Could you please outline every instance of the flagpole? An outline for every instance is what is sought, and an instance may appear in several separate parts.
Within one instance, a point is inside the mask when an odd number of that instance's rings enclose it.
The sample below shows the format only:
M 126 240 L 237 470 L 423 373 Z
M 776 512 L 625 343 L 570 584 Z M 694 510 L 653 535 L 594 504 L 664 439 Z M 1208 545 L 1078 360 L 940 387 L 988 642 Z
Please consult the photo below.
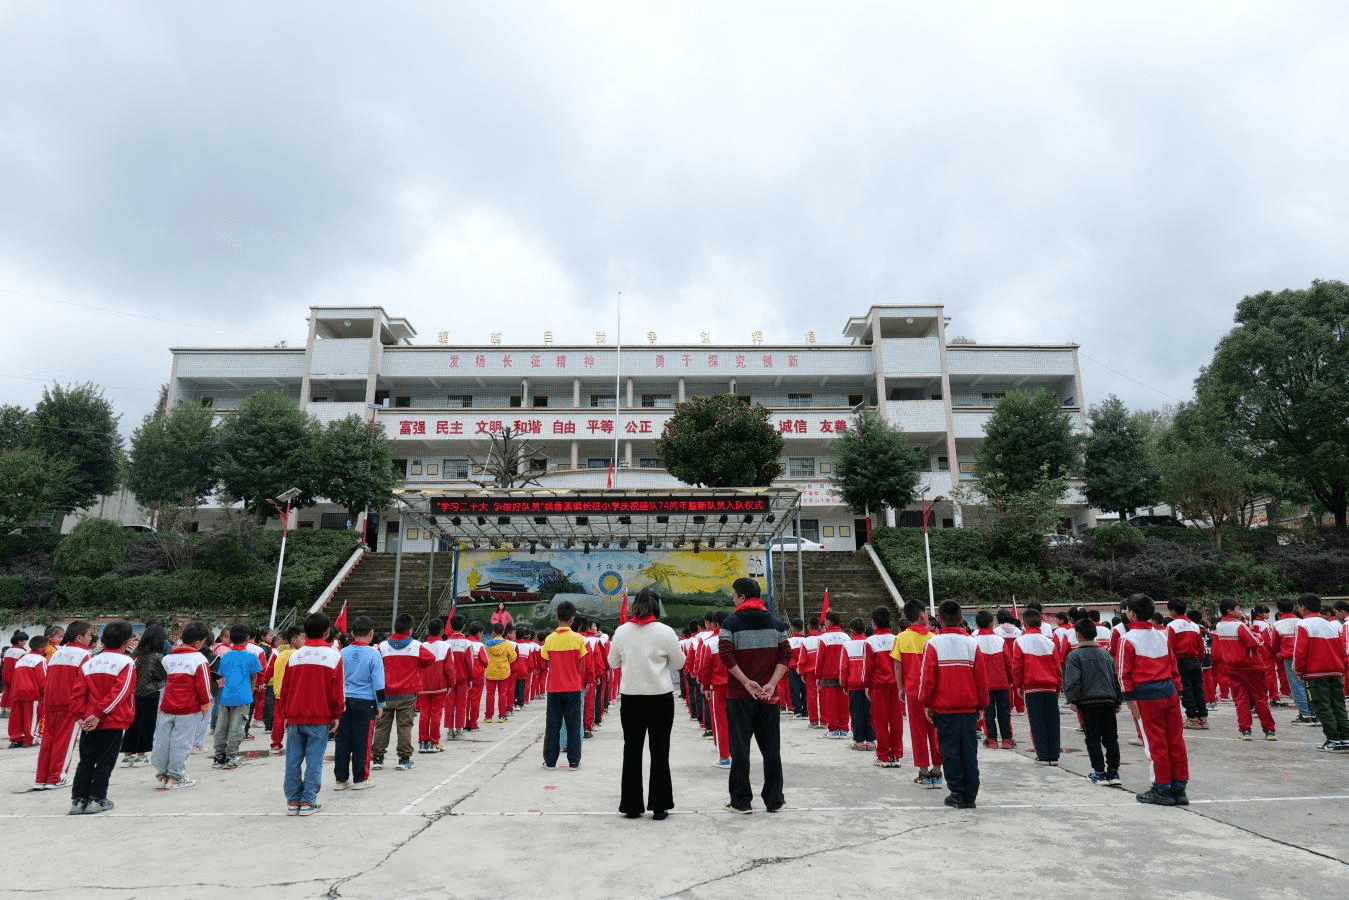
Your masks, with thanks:
M 616 334 L 616 366 L 614 432 L 614 454 L 610 472 L 616 472 L 618 464 L 620 426 L 621 392 L 621 297 L 622 293 L 620 290 L 617 295 Z M 613 487 L 613 479 L 611 475 L 609 487 Z
M 929 615 L 935 619 L 935 596 L 932 571 L 928 525 L 928 509 L 926 497 L 924 495 L 922 502 L 924 544 L 929 598 Z M 924 491 L 926 494 L 927 487 Z

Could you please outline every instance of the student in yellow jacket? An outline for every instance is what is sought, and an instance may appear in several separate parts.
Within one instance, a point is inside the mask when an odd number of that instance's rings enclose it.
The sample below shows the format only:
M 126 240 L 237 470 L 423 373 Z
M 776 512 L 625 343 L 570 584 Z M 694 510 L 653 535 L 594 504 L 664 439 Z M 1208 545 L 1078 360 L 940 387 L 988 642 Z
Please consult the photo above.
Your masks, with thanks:
M 491 637 L 483 643 L 489 660 L 484 676 L 487 682 L 485 721 L 490 722 L 494 717 L 494 710 L 499 704 L 499 717 L 496 721 L 505 723 L 513 705 L 511 671 L 511 667 L 518 657 L 514 644 L 504 639 L 504 623 L 498 622 L 491 625 Z

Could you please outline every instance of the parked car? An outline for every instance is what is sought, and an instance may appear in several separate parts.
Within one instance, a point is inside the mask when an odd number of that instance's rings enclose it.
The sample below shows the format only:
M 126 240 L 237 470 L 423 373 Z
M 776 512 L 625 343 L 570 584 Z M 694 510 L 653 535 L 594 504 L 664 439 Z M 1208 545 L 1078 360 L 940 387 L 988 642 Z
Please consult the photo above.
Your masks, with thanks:
M 1168 527 L 1175 527 L 1182 528 L 1187 527 L 1177 518 L 1170 515 L 1140 515 L 1128 519 L 1127 524 L 1139 527 L 1147 526 Z
M 1045 534 L 1045 541 L 1047 546 L 1051 548 L 1058 547 L 1062 547 L 1075 546 L 1081 544 L 1080 539 L 1073 535 L 1055 533 Z
M 784 550 L 795 553 L 798 549 L 804 551 L 822 551 L 824 548 L 822 544 L 805 538 L 793 536 L 783 536 L 770 541 L 767 546 L 769 550 L 775 552 Z

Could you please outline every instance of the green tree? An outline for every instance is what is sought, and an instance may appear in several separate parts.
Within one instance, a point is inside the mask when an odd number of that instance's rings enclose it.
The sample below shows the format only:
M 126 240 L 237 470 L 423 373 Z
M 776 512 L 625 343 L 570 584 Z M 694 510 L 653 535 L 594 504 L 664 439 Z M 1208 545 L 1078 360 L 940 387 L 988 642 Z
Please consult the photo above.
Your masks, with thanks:
M 1040 388 L 1033 391 L 1019 390 L 1009 391 L 997 404 L 985 428 L 985 439 L 976 447 L 975 458 L 980 490 L 987 496 L 1003 493 L 1042 489 L 1046 480 L 1060 481 L 1077 467 L 1079 452 L 1079 439 L 1073 432 L 1070 418 L 1061 409 L 1057 398 Z
M 294 487 L 301 492 L 292 506 L 305 506 L 313 503 L 315 494 L 314 450 L 319 427 L 315 421 L 299 409 L 295 400 L 278 392 L 262 391 L 245 398 L 236 412 L 224 419 L 217 429 L 219 455 L 216 468 L 220 495 L 228 501 L 239 502 L 262 523 L 276 513 L 268 499 Z
M 1148 447 L 1148 432 L 1144 422 L 1131 415 L 1122 401 L 1112 393 L 1101 403 L 1090 406 L 1088 416 L 1091 433 L 1083 445 L 1083 476 L 1085 497 L 1095 506 L 1103 510 L 1118 512 L 1123 522 L 1136 507 L 1152 505 L 1160 498 L 1160 478 Z
M 1171 423 L 1157 435 L 1156 443 L 1163 498 L 1180 509 L 1184 516 L 1208 524 L 1207 534 L 1217 549 L 1221 547 L 1224 528 L 1242 523 L 1241 510 L 1253 502 L 1252 472 L 1243 459 L 1224 443 L 1212 417 L 1200 403 L 1187 403 L 1178 407 Z
M 0 450 L 0 535 L 43 519 L 55 511 L 69 511 L 69 495 L 65 486 L 74 473 L 74 464 L 68 459 L 51 457 L 39 450 L 18 449 L 14 450 Z
M 0 406 L 0 450 L 26 449 L 31 446 L 31 429 L 28 411 L 19 405 L 7 405 Z
M 685 484 L 712 487 L 739 487 L 768 486 L 783 473 L 781 458 L 784 440 L 771 423 L 769 410 L 760 404 L 750 405 L 734 394 L 700 397 L 678 404 L 657 442 L 657 450 L 669 472 Z
M 126 561 L 129 541 L 129 535 L 118 522 L 99 518 L 88 518 L 79 522 L 57 547 L 53 556 L 53 567 L 59 573 L 72 575 L 95 576 L 111 571 Z
M 132 433 L 127 482 L 139 503 L 148 508 L 198 505 L 214 489 L 217 448 L 212 409 L 193 402 L 185 402 L 177 405 L 171 412 L 157 411 Z
M 381 423 L 373 426 L 359 415 L 353 414 L 344 418 L 330 422 L 317 438 L 316 471 L 316 493 L 346 508 L 349 518 L 354 522 L 362 508 L 382 509 L 391 502 L 393 489 L 400 480 L 394 469 L 392 449 Z
M 833 447 L 833 482 L 845 504 L 858 516 L 877 511 L 884 505 L 901 510 L 915 499 L 918 482 L 927 461 L 926 451 L 912 445 L 906 433 L 893 427 L 873 409 L 863 409 L 855 418 L 853 427 L 835 439 Z
M 1349 285 L 1336 281 L 1315 280 L 1309 289 L 1262 293 L 1245 297 L 1237 306 L 1234 329 L 1219 341 L 1211 364 L 1202 370 L 1195 384 L 1200 401 L 1221 411 L 1222 420 L 1251 446 L 1261 449 L 1256 466 L 1288 481 L 1301 483 L 1320 505 L 1334 516 L 1336 528 L 1346 529 L 1349 500 L 1349 378 Z
M 43 390 L 43 395 L 29 419 L 32 432 L 31 445 L 51 456 L 72 461 L 73 468 L 67 487 L 67 510 L 90 505 L 100 496 L 114 492 L 119 486 L 123 458 L 121 437 L 117 430 L 120 416 L 114 414 L 111 404 L 103 395 L 101 389 L 90 383 L 71 386 L 53 385 Z

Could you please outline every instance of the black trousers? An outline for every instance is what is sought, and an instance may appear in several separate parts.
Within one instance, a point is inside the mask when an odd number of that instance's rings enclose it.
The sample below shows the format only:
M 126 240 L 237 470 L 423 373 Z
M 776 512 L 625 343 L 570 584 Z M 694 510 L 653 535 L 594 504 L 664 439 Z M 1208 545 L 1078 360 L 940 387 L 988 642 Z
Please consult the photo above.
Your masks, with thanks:
M 749 808 L 753 793 L 749 778 L 750 756 L 750 738 L 754 739 L 763 760 L 764 782 L 761 795 L 767 809 L 777 809 L 783 805 L 783 775 L 780 752 L 780 714 L 776 705 L 749 699 L 727 699 L 727 718 L 731 752 L 731 766 L 729 774 L 729 791 L 731 804 L 740 808 Z
M 805 686 L 804 680 L 795 669 L 789 669 L 788 674 L 791 704 L 794 714 L 804 718 L 807 714 Z
M 704 700 L 698 680 L 695 677 L 689 676 L 687 688 L 691 702 L 691 716 L 701 722 L 703 717 L 703 712 Z
M 74 776 L 72 787 L 72 800 L 106 800 L 111 773 L 116 766 L 124 732 L 120 730 L 94 730 L 81 732 L 79 744 L 79 760 Z
M 1086 746 L 1094 772 L 1117 773 L 1120 765 L 1120 751 L 1118 739 L 1116 711 L 1113 704 L 1101 704 L 1079 706 Z
M 621 695 L 620 718 L 624 742 L 619 812 L 627 814 L 640 814 L 646 810 L 665 811 L 674 807 L 669 758 L 670 744 L 674 715 L 673 693 L 654 695 Z M 644 745 L 649 739 L 650 771 L 644 804 L 642 780 Z
M 1009 690 L 1005 689 L 990 689 L 989 694 L 989 703 L 984 713 L 985 731 L 988 740 L 997 740 L 1000 735 L 1003 740 L 1012 738 L 1010 709 Z
M 871 719 L 871 706 L 864 690 L 853 690 L 849 692 L 850 715 L 853 738 L 855 743 L 874 742 L 876 738 Z
M 378 713 L 376 700 L 356 698 L 346 698 L 344 711 L 339 721 L 334 744 L 334 772 L 336 780 L 346 782 L 350 775 L 355 784 L 368 780 L 370 769 L 370 747 L 373 739 L 374 723 Z
M 1205 696 L 1202 659 L 1192 657 L 1188 658 L 1176 658 L 1181 681 L 1182 702 L 1187 719 L 1205 719 L 1208 715 Z
M 933 712 L 933 720 L 943 761 L 942 766 L 944 780 L 951 793 L 970 803 L 976 799 L 980 784 L 977 756 L 977 713 L 955 713 L 945 714 Z M 1055 695 L 1047 695 L 1052 699 Z
M 543 753 L 545 763 L 551 767 L 556 765 L 560 754 L 561 731 L 564 726 L 567 730 L 567 755 L 569 764 L 579 765 L 582 751 L 582 726 L 584 698 L 585 691 L 549 692 L 546 696 L 546 721 Z
M 1058 698 L 1057 693 L 1045 691 L 1024 694 L 1028 719 L 1038 759 L 1052 761 L 1058 760 L 1061 752 Z

